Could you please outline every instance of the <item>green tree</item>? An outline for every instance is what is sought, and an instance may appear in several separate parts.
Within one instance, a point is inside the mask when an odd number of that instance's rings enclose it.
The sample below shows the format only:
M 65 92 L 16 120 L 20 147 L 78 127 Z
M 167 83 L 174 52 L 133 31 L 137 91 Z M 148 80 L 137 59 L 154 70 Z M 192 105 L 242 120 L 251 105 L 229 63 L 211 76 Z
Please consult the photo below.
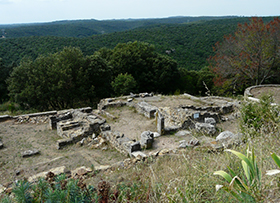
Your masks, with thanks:
M 0 57 L 0 102 L 2 102 L 6 100 L 8 100 L 8 96 L 6 80 L 8 77 L 10 71 L 9 67 L 5 66 L 3 63 L 2 59 Z
M 112 87 L 114 91 L 117 96 L 124 95 L 126 95 L 130 93 L 130 92 L 134 92 L 136 90 L 136 86 L 137 84 L 135 80 L 131 74 L 126 74 L 128 73 L 122 74 L 121 72 L 111 83 Z
M 14 68 L 8 81 L 8 88 L 10 92 L 10 96 L 17 102 L 24 106 L 36 108 L 40 110 L 53 109 L 63 109 L 76 106 L 81 101 L 85 101 L 89 99 L 93 96 L 93 88 L 92 83 L 89 82 L 89 78 L 87 74 L 89 71 L 86 66 L 87 65 L 86 60 L 82 53 L 78 48 L 66 47 L 60 52 L 43 56 L 40 56 L 33 61 L 29 58 L 24 58 L 18 67 Z
M 137 83 L 138 90 L 141 92 L 155 92 L 168 93 L 176 91 L 176 83 L 173 82 L 179 78 L 179 74 L 176 61 L 167 56 L 164 56 L 155 52 L 155 47 L 147 43 L 135 41 L 136 42 L 122 43 L 118 44 L 111 52 L 105 49 L 102 49 L 102 56 L 105 56 L 105 58 L 113 68 L 112 74 L 114 78 L 121 74 L 131 74 Z
M 231 86 L 238 86 L 246 84 L 249 85 L 258 85 L 263 83 L 270 78 L 279 75 L 279 71 L 280 57 L 279 53 L 280 49 L 280 19 L 276 18 L 267 24 L 263 22 L 262 18 L 251 18 L 250 23 L 240 24 L 235 34 L 231 35 L 225 37 L 223 43 L 217 43 L 215 48 L 216 52 L 215 56 L 210 58 L 212 69 L 218 76 L 215 81 L 215 85 L 221 85 L 227 81 Z

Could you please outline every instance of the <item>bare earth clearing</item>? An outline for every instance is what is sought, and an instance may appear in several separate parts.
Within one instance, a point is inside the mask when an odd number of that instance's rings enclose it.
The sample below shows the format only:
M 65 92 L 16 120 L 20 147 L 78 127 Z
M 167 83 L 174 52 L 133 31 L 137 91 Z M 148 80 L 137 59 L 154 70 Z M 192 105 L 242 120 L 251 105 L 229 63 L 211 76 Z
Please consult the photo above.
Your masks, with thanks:
M 81 146 L 73 145 L 66 147 L 61 150 L 57 150 L 56 145 L 56 141 L 61 138 L 57 134 L 56 130 L 49 130 L 47 123 L 43 124 L 17 124 L 12 121 L 0 122 L 0 138 L 4 144 L 4 148 L 0 150 L 0 184 L 30 176 L 50 169 L 55 167 L 64 166 L 70 171 L 78 167 L 83 166 L 91 167 L 101 165 L 108 165 L 128 158 L 122 155 L 114 149 L 110 148 L 106 150 L 92 149 L 87 146 Z M 118 118 L 113 120 L 107 118 L 107 122 L 113 131 L 118 131 L 125 134 L 128 138 L 139 140 L 142 132 L 148 130 L 154 132 L 156 131 L 155 119 L 148 119 L 142 115 L 138 114 L 134 108 L 126 106 L 122 107 L 108 109 L 109 112 Z M 181 105 L 191 105 L 198 106 L 207 105 L 218 102 L 213 100 L 204 102 L 191 100 L 185 96 L 156 96 L 149 98 L 144 98 L 140 99 L 158 107 L 170 106 L 171 107 L 177 107 Z M 179 137 L 173 135 L 166 135 L 156 138 L 152 150 L 144 151 L 148 154 L 149 152 L 165 148 L 175 148 L 179 146 L 179 141 L 184 139 L 184 137 Z M 218 128 L 224 130 L 230 130 L 236 134 L 238 123 L 234 119 L 217 125 Z M 22 152 L 31 149 L 39 149 L 41 154 L 27 158 L 20 157 Z

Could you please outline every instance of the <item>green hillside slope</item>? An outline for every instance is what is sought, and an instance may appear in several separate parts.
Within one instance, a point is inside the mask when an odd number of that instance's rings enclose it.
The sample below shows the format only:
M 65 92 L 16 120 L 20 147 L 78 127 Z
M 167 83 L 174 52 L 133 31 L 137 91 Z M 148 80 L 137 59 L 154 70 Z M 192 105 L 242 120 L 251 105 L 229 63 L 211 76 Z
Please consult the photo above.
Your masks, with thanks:
M 94 35 L 99 34 L 103 34 L 128 30 L 136 28 L 159 24 L 176 24 L 187 23 L 204 20 L 209 20 L 230 18 L 234 18 L 233 16 L 213 17 L 175 17 L 156 19 L 138 19 L 116 20 L 100 20 L 102 21 L 91 19 L 93 20 L 81 20 L 63 21 L 59 21 L 48 23 L 19 24 L 13 25 L 0 25 L 0 29 L 3 29 L 4 36 L 7 38 L 23 37 L 28 36 L 49 36 L 72 37 L 85 37 Z

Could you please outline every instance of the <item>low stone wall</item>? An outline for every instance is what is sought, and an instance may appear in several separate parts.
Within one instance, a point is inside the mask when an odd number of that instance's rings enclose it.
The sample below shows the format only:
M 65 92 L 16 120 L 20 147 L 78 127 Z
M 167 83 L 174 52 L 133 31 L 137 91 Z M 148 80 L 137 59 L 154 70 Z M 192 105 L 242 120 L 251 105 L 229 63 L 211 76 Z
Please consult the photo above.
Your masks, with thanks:
M 158 109 L 158 108 L 149 104 L 145 102 L 140 102 L 136 104 L 135 107 L 138 113 L 143 114 L 145 117 L 150 118 L 155 118 L 155 114 Z
M 254 97 L 254 96 L 251 92 L 252 89 L 260 88 L 265 87 L 276 87 L 280 88 L 280 85 L 276 84 L 268 84 L 266 85 L 259 85 L 253 86 L 246 88 L 246 90 L 244 92 L 244 96 L 245 98 L 250 97 Z
M 30 119 L 28 118 L 41 117 L 49 116 L 57 114 L 57 111 L 47 111 L 49 112 L 44 112 L 34 113 L 22 115 L 14 116 L 6 115 L 0 116 L 0 122 L 3 122 L 7 120 L 18 120 L 19 122 L 22 121 L 27 121 Z
M 140 142 L 134 140 L 128 139 L 130 138 L 123 136 L 125 135 L 118 132 L 112 131 L 102 131 L 101 134 L 102 138 L 106 140 L 117 150 L 123 154 L 132 156 L 131 155 L 132 153 L 136 151 L 140 151 L 141 149 L 141 147 Z

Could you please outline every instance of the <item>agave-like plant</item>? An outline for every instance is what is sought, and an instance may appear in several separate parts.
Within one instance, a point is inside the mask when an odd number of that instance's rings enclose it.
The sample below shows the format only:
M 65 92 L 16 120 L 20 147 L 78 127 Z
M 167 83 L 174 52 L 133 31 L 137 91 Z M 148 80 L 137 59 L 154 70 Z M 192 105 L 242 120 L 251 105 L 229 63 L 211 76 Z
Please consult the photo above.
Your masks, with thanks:
M 274 161 L 279 168 L 280 168 L 280 157 L 278 156 L 274 153 L 272 153 L 271 156 Z M 278 169 L 272 169 L 274 170 L 270 170 L 266 171 L 266 175 L 275 175 L 279 173 L 280 173 L 280 170 Z
M 214 175 L 220 175 L 230 184 L 226 185 L 217 185 L 216 188 L 218 189 L 222 188 L 233 196 L 240 201 L 253 202 L 261 198 L 261 172 L 257 164 L 256 157 L 254 153 L 254 150 L 250 151 L 248 147 L 246 156 L 241 153 L 234 150 L 227 149 L 226 151 L 230 152 L 238 157 L 241 161 L 243 169 L 243 174 L 239 176 L 228 166 L 229 173 L 222 170 L 214 172 Z

